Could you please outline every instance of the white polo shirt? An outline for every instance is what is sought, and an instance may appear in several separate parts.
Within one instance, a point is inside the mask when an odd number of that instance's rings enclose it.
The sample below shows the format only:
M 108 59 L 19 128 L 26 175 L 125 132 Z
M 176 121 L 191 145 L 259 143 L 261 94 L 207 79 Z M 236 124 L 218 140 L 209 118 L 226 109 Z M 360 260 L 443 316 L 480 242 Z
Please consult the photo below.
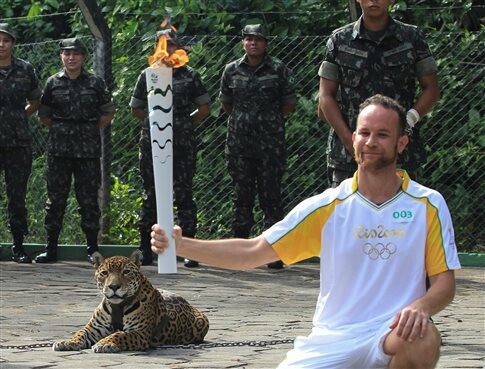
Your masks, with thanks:
M 340 186 L 308 199 L 299 204 L 282 220 L 262 234 L 272 246 L 284 263 L 290 264 L 315 256 L 320 257 L 320 292 L 313 322 L 314 326 L 331 329 L 345 329 L 354 326 L 373 326 L 389 319 L 412 302 L 426 293 L 425 276 L 432 276 L 448 270 L 459 269 L 460 265 L 454 240 L 454 232 L 450 214 L 444 199 L 437 191 L 425 187 L 411 180 L 404 171 L 397 171 L 403 179 L 402 190 L 384 204 L 375 205 L 358 192 L 357 175 L 342 182 Z

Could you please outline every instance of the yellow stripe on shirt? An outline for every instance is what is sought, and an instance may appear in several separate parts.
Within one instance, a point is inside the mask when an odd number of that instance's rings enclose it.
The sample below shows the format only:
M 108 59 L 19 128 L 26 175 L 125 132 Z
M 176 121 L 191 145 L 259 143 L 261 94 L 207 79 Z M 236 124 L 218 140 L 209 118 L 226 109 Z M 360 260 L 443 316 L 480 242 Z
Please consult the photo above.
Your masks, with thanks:
M 313 257 L 320 256 L 323 228 L 329 218 L 334 211 L 337 204 L 343 201 L 337 199 L 328 204 L 318 208 L 303 219 L 299 223 L 295 224 L 293 228 L 280 239 L 272 245 L 274 249 L 285 264 L 291 264 Z

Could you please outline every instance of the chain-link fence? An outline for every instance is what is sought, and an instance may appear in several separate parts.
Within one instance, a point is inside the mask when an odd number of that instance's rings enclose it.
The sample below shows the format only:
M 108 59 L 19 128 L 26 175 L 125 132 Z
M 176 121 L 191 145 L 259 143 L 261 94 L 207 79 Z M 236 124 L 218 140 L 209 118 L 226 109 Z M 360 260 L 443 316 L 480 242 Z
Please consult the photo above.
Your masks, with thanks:
M 439 66 L 440 83 L 442 98 L 423 123 L 422 132 L 428 154 L 428 161 L 422 171 L 420 182 L 440 191 L 447 200 L 453 216 L 459 249 L 463 251 L 482 247 L 484 240 L 483 204 L 485 179 L 483 158 L 485 138 L 484 131 L 484 31 L 476 33 L 454 32 L 439 32 L 428 34 L 428 41 Z M 227 116 L 222 113 L 217 98 L 221 73 L 225 64 L 243 55 L 240 37 L 203 35 L 183 38 L 191 47 L 189 65 L 198 70 L 212 98 L 211 115 L 196 128 L 198 146 L 197 169 L 194 186 L 194 196 L 198 206 L 198 238 L 229 237 L 232 217 L 231 182 L 227 172 L 224 151 Z M 289 210 L 300 201 L 327 188 L 325 149 L 329 125 L 317 119 L 318 68 L 323 58 L 327 36 L 308 36 L 304 37 L 276 37 L 270 42 L 269 53 L 285 62 L 293 71 L 296 77 L 299 99 L 297 109 L 288 119 L 286 124 L 288 149 L 287 170 L 283 180 L 283 195 L 285 210 Z M 138 240 L 137 223 L 141 202 L 141 179 L 138 172 L 138 141 L 141 123 L 130 114 L 128 104 L 137 76 L 146 65 L 147 57 L 152 52 L 153 40 L 133 39 L 124 41 L 122 48 L 113 50 L 114 97 L 117 113 L 111 129 L 112 139 L 111 196 L 108 208 L 104 212 L 104 231 L 101 241 L 106 244 L 136 244 Z M 44 172 L 44 154 L 47 132 L 34 117 L 31 122 L 34 135 L 34 162 L 27 200 L 28 204 L 30 233 L 26 242 L 45 243 L 43 224 L 46 195 Z M 17 45 L 17 55 L 26 59 L 36 66 L 43 81 L 60 68 L 59 51 L 56 42 Z M 84 237 L 80 229 L 76 200 L 71 195 L 64 220 L 64 227 L 60 241 L 64 243 L 83 244 Z M 10 242 L 10 235 L 7 228 L 5 191 L 3 179 L 0 183 L 1 200 L 0 205 L 0 242 Z M 253 230 L 254 235 L 261 230 L 261 212 L 256 205 L 255 214 L 257 225 Z

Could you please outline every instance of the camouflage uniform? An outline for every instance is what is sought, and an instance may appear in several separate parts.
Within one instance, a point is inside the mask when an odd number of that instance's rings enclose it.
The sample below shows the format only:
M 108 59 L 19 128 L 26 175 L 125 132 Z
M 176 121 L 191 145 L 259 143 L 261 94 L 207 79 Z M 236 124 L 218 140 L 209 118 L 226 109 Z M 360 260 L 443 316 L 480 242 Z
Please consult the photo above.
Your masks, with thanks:
M 99 223 L 100 213 L 98 201 L 98 191 L 100 184 L 100 159 L 101 151 L 100 130 L 98 123 L 100 116 L 113 113 L 115 109 L 110 94 L 101 78 L 82 70 L 80 75 L 75 79 L 70 79 L 65 70 L 48 78 L 42 95 L 39 117 L 50 117 L 52 121 L 49 131 L 47 150 L 47 166 L 46 170 L 48 199 L 46 203 L 45 226 L 49 240 L 56 243 L 62 227 L 62 222 L 73 176 L 76 198 L 78 202 L 81 216 L 81 227 L 87 238 L 88 246 L 97 244 L 97 236 L 100 227 Z
M 11 231 L 15 238 L 24 236 L 28 232 L 27 217 L 27 212 L 25 201 L 28 180 L 31 172 L 32 161 L 31 134 L 28 124 L 28 120 L 25 108 L 27 101 L 39 100 L 41 93 L 39 82 L 34 67 L 28 62 L 12 56 L 12 64 L 7 68 L 0 68 L 0 171 L 4 171 L 7 197 L 8 201 L 8 218 Z
M 334 31 L 327 42 L 327 53 L 319 71 L 319 77 L 339 82 L 337 97 L 340 110 L 351 131 L 355 130 L 359 106 L 366 98 L 378 93 L 394 98 L 406 109 L 412 108 L 415 99 L 417 78 L 437 71 L 437 67 L 422 32 L 416 26 L 405 24 L 391 18 L 387 29 L 381 33 L 373 34 L 364 28 L 361 16 L 359 20 Z M 331 174 L 333 169 L 343 172 L 342 180 L 351 176 L 357 168 L 353 158 L 347 151 L 332 128 L 328 137 L 327 162 Z M 425 151 L 420 139 L 418 126 L 416 126 L 405 151 L 398 159 L 398 163 L 412 174 L 426 161 Z
M 194 237 L 197 229 L 197 207 L 192 195 L 193 179 L 196 167 L 196 146 L 194 138 L 194 125 L 191 120 L 190 115 L 194 107 L 210 103 L 210 98 L 197 72 L 188 65 L 173 69 L 173 161 L 174 172 L 173 177 L 174 203 L 177 210 L 177 222 L 181 227 L 185 236 Z M 152 225 L 157 222 L 155 189 L 152 158 L 148 112 L 146 76 L 144 70 L 137 80 L 130 103 L 130 107 L 136 109 L 143 109 L 146 117 L 142 125 L 140 141 L 140 170 L 143 182 L 144 193 L 139 225 L 141 237 L 149 237 Z
M 266 228 L 283 218 L 284 212 L 281 197 L 281 181 L 285 168 L 286 155 L 285 124 L 281 108 L 284 104 L 296 102 L 294 82 L 289 69 L 278 59 L 265 55 L 263 62 L 255 67 L 249 66 L 246 55 L 240 59 L 226 65 L 221 81 L 220 102 L 232 105 L 232 111 L 228 119 L 227 141 L 225 150 L 228 162 L 228 169 L 233 181 L 233 203 L 234 209 L 233 232 L 235 237 L 248 237 L 254 223 L 253 210 L 256 192 L 264 215 L 264 223 Z

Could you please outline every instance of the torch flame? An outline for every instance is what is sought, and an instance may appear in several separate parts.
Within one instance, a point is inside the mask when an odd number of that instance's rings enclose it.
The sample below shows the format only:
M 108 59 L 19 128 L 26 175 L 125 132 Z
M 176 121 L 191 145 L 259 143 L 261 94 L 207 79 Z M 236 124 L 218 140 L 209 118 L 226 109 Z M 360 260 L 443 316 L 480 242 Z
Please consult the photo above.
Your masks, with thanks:
M 153 55 L 148 58 L 148 62 L 150 66 L 161 65 L 163 64 L 169 67 L 176 68 L 182 67 L 184 65 L 190 60 L 185 50 L 180 48 L 176 49 L 173 53 L 169 55 L 167 49 L 167 35 L 161 35 L 158 39 L 157 46 Z M 160 24 L 162 28 L 166 27 L 169 22 L 167 18 Z M 170 24 L 171 29 L 176 32 L 176 28 Z
M 161 28 L 167 28 L 165 27 L 170 26 L 171 29 L 176 32 L 177 31 L 176 27 L 170 24 L 170 17 L 166 17 L 162 23 L 160 25 Z

